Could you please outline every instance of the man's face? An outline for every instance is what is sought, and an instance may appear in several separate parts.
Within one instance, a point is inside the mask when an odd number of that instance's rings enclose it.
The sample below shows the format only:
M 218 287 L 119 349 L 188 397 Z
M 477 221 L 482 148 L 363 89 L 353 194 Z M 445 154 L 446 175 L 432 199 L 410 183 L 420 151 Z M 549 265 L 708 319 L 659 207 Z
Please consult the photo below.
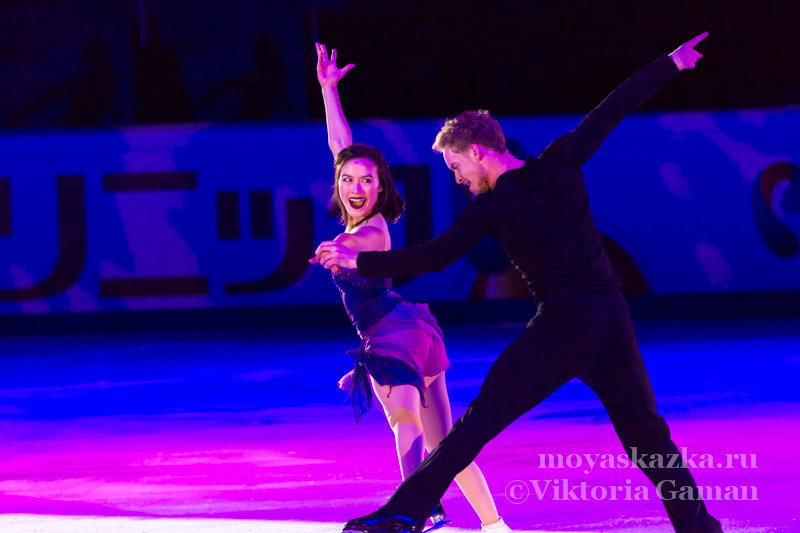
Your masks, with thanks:
M 445 163 L 454 173 L 455 180 L 457 184 L 469 187 L 470 192 L 475 195 L 482 194 L 490 189 L 487 170 L 477 159 L 475 150 L 470 147 L 462 153 L 458 153 L 449 148 L 445 148 L 442 153 Z

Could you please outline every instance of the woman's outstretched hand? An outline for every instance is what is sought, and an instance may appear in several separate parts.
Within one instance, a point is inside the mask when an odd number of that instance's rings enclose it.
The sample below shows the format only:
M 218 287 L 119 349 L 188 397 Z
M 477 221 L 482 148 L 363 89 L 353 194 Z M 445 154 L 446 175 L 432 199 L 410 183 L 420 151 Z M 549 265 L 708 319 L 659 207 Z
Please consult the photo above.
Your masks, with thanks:
M 687 69 L 693 69 L 699 59 L 700 59 L 704 56 L 693 48 L 708 36 L 708 32 L 703 32 L 692 39 L 681 45 L 669 55 L 679 70 L 680 71 Z
M 353 64 L 348 64 L 340 68 L 336 65 L 337 51 L 333 49 L 329 59 L 327 50 L 324 44 L 316 43 L 316 49 L 318 57 L 317 66 L 317 74 L 319 82 L 321 86 L 335 86 L 342 77 L 350 70 L 356 66 Z

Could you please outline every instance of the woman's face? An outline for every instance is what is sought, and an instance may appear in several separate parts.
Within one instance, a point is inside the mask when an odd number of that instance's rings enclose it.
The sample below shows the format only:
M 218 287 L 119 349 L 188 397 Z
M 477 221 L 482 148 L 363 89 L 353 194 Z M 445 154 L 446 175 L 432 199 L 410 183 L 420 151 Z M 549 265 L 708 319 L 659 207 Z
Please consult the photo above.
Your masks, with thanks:
M 339 194 L 349 217 L 349 227 L 357 224 L 370 214 L 377 203 L 379 194 L 382 190 L 379 179 L 377 166 L 372 160 L 365 158 L 356 158 L 348 161 L 342 165 L 337 186 Z

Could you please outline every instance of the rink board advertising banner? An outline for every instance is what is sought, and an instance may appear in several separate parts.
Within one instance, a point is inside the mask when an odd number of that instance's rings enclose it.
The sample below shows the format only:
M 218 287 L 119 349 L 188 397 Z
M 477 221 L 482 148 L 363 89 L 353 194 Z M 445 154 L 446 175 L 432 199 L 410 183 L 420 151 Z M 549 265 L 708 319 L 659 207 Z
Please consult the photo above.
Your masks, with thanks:
M 197 124 L 181 126 L 0 134 L 0 315 L 331 304 L 340 299 L 327 271 L 307 262 L 318 242 L 335 236 L 342 228 L 326 211 L 332 188 L 332 161 L 322 123 L 280 123 L 251 126 Z M 643 114 L 627 118 L 583 169 L 593 214 L 628 294 L 670 294 L 800 290 L 800 110 Z M 382 149 L 408 205 L 403 218 L 391 228 L 394 246 L 424 242 L 446 229 L 468 202 L 439 156 L 430 149 L 440 121 L 370 121 L 353 124 L 354 139 Z M 525 297 L 524 287 L 498 245 L 489 238 L 444 271 L 397 281 L 398 291 L 410 300 L 447 301 Z M 515 155 L 536 155 L 557 136 L 574 128 L 580 117 L 500 118 Z

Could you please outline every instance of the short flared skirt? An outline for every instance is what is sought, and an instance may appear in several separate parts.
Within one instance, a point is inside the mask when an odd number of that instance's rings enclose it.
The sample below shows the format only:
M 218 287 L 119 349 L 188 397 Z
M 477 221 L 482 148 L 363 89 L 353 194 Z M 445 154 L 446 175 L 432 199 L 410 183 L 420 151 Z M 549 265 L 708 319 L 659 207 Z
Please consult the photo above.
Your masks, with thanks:
M 372 395 L 368 377 L 372 377 L 379 385 L 413 385 L 419 390 L 421 399 L 431 380 L 450 367 L 442 338 L 442 332 L 426 304 L 401 302 L 389 313 L 363 332 L 361 348 L 348 352 L 354 360 L 354 369 L 340 380 L 339 387 L 351 394 L 356 421 L 370 407 Z

